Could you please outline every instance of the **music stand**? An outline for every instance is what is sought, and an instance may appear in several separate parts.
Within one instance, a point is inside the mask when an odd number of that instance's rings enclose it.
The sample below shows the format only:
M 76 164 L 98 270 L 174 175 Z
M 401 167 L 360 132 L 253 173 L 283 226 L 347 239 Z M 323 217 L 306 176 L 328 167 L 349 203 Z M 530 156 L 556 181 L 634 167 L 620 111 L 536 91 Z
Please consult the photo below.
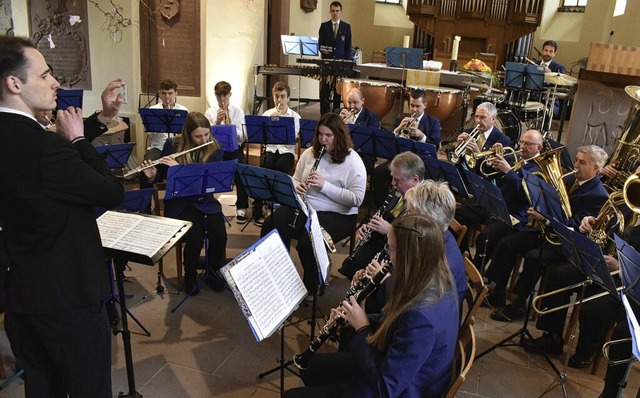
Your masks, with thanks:
M 83 104 L 83 90 L 77 89 L 66 89 L 58 88 L 57 93 L 56 110 L 65 110 L 70 107 L 82 108 Z
M 232 124 L 233 125 L 211 125 L 211 131 L 212 135 L 221 146 L 224 152 L 235 152 L 238 148 L 237 130 L 237 126 Z
M 531 205 L 536 211 L 550 220 L 554 219 L 563 223 L 567 220 L 560 204 L 560 198 L 555 188 L 540 178 L 534 175 L 521 168 L 523 186 L 525 193 L 529 199 Z
M 237 160 L 233 160 L 207 163 L 181 164 L 174 166 L 168 168 L 166 187 L 165 200 L 184 198 L 192 198 L 207 206 L 206 198 L 212 196 L 213 194 L 232 191 L 235 172 L 236 170 Z M 204 224 L 205 271 L 197 280 L 193 288 L 171 311 L 172 314 L 184 303 L 199 286 L 202 279 L 207 276 L 207 271 L 214 273 L 209 267 L 208 233 L 207 222 L 208 214 L 203 210 Z
M 96 149 L 105 159 L 107 163 L 111 169 L 122 169 L 127 163 L 130 156 L 135 143 L 124 143 L 120 144 L 110 144 L 98 146 L 97 145 Z
M 310 147 L 317 128 L 318 120 L 304 119 L 299 120 L 300 129 L 299 133 L 300 143 L 300 148 L 306 148 Z
M 386 55 L 386 67 L 399 67 L 405 69 L 423 69 L 423 49 L 417 48 L 391 47 L 385 47 L 384 51 Z
M 445 162 L 433 157 L 421 157 L 425 164 L 425 178 L 435 181 L 443 181 L 447 182 L 451 191 L 465 198 L 470 198 L 471 195 L 459 170 L 455 165 Z
M 437 149 L 435 145 L 429 143 L 417 141 L 409 138 L 396 137 L 397 143 L 398 153 L 409 151 L 426 157 L 430 157 L 437 158 Z
M 140 108 L 138 110 L 140 115 L 146 132 L 151 133 L 166 133 L 175 134 L 180 133 L 186 119 L 188 112 L 184 110 L 170 109 Z
M 640 254 L 635 249 L 635 248 L 622 239 L 616 234 L 614 234 L 614 238 L 617 250 L 621 273 L 622 282 L 626 296 L 631 298 L 637 305 L 640 305 L 640 285 L 638 282 L 640 279 Z
M 103 245 L 107 256 L 113 258 L 115 263 L 124 263 L 131 261 L 148 265 L 153 265 L 163 257 L 181 238 L 191 226 L 191 222 L 181 221 L 182 227 L 168 239 L 163 239 L 164 244 L 157 250 L 150 254 L 142 254 L 135 251 L 128 251 L 138 248 L 138 246 L 144 246 L 144 242 L 137 242 L 137 245 L 125 244 L 123 249 L 117 249 L 121 246 L 117 243 L 113 246 L 106 244 L 103 235 Z M 125 356 L 125 362 L 129 391 L 127 394 L 120 392 L 118 397 L 131 397 L 140 398 L 143 396 L 136 391 L 132 355 L 130 332 L 128 328 L 127 316 L 122 316 L 122 326 L 121 331 Z M 121 313 L 128 313 L 126 306 L 123 267 L 117 267 L 116 279 L 120 301 L 120 307 Z M 142 219 L 155 220 L 159 223 L 175 222 L 176 221 L 162 217 L 144 214 L 135 214 L 136 217 Z M 144 235 L 144 223 L 139 223 L 126 230 L 139 238 Z M 119 213 L 110 211 L 97 220 L 99 228 L 102 228 L 100 221 L 104 217 L 110 214 L 117 214 Z M 140 227 L 142 232 L 138 233 Z
M 349 129 L 354 145 L 354 150 L 361 154 L 388 159 L 392 159 L 398 152 L 397 137 L 392 133 L 380 128 L 363 126 L 361 125 L 350 124 Z
M 302 55 L 317 56 L 319 55 L 318 42 L 318 38 L 305 36 L 299 36 L 281 35 L 281 41 L 283 53 L 286 55 Z

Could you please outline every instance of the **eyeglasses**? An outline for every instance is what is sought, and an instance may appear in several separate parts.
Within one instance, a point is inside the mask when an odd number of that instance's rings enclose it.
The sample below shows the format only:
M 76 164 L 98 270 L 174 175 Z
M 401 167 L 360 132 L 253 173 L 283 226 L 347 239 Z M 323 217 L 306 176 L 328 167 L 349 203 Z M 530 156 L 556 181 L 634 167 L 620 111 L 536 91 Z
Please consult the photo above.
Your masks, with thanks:
M 541 145 L 536 143 L 531 142 L 523 141 L 518 141 L 518 143 L 520 146 L 524 146 Z

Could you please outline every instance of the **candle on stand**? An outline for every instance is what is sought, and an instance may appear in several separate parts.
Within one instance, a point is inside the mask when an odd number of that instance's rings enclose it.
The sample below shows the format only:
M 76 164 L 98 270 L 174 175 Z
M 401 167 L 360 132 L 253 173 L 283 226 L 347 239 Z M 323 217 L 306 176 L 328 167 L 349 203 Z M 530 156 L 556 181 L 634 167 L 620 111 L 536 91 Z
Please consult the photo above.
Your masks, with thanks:
M 410 36 L 406 35 L 405 35 L 403 39 L 403 48 L 409 48 L 409 46 Z
M 460 36 L 455 36 L 453 42 L 451 58 L 452 60 L 456 60 L 458 59 L 458 55 L 459 45 L 461 38 Z

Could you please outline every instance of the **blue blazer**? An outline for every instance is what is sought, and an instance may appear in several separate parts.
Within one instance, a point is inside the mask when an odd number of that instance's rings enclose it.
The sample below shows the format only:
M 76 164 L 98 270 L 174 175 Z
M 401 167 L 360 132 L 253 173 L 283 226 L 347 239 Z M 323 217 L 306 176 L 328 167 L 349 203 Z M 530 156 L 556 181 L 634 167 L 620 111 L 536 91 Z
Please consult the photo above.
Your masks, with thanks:
M 458 296 L 458 303 L 462 303 L 467 291 L 467 285 L 464 260 L 462 254 L 455 238 L 451 232 L 448 229 L 445 233 L 445 242 L 446 258 L 450 268 L 456 288 Z
M 550 62 L 549 67 L 549 68 L 552 72 L 559 73 L 563 73 L 563 75 L 566 71 L 566 69 L 564 65 L 560 64 L 552 59 Z M 538 65 L 539 65 L 543 62 L 539 60 Z
M 572 217 L 565 223 L 568 227 L 572 227 L 577 230 L 583 218 L 587 216 L 596 216 L 601 208 L 607 200 L 609 196 L 602 183 L 598 174 L 595 177 L 580 186 L 569 195 L 569 200 L 572 212 Z M 575 177 L 565 179 L 565 184 L 568 192 L 575 181 Z
M 481 149 L 481 151 L 485 151 L 490 149 L 495 143 L 500 143 L 504 146 L 511 146 L 511 139 L 507 136 L 494 125 L 492 130 L 487 139 L 484 145 Z
M 358 117 L 353 124 L 360 126 L 373 127 L 380 128 L 380 122 L 378 116 L 373 112 L 369 110 L 365 107 L 363 107 L 361 112 Z M 334 109 L 334 113 L 339 114 L 343 108 Z
M 440 121 L 436 119 L 429 116 L 428 114 L 424 113 L 418 124 L 418 129 L 423 132 L 426 136 L 426 142 L 435 145 L 437 149 L 440 147 L 441 129 Z M 406 114 L 402 114 L 397 116 L 394 122 L 393 130 L 399 126 L 401 121 L 406 117 L 411 115 Z
M 351 42 L 352 38 L 350 25 L 342 20 L 341 19 L 338 28 L 338 32 L 336 37 L 334 40 L 333 29 L 333 22 L 331 20 L 321 23 L 319 31 L 319 38 L 318 43 L 320 47 L 332 47 L 333 51 L 327 54 L 320 53 L 322 58 L 331 59 L 341 59 L 352 60 Z
M 499 182 L 504 199 L 511 215 L 520 221 L 514 228 L 521 231 L 526 229 L 526 225 L 528 221 L 527 209 L 532 206 L 526 196 L 522 182 L 522 170 L 517 171 L 511 170 L 501 178 Z M 529 173 L 539 172 L 540 168 L 535 162 L 529 161 L 521 167 Z
M 359 330 L 349 344 L 349 350 L 353 355 L 358 367 L 358 377 L 349 387 L 349 396 L 368 397 L 442 397 L 448 386 L 458 331 L 459 313 L 455 293 L 451 291 L 444 295 L 438 302 L 428 305 L 421 305 L 409 309 L 400 315 L 388 333 L 385 352 L 381 352 L 366 341 L 372 328 L 366 327 Z

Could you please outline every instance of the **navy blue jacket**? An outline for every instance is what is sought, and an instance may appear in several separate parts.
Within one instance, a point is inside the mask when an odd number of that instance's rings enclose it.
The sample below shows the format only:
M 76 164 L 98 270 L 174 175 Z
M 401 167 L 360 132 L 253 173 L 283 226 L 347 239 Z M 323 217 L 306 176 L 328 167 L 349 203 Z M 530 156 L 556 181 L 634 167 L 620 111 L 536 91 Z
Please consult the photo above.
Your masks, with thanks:
M 351 32 L 351 28 L 349 24 L 341 20 L 338 26 L 338 32 L 336 37 L 334 40 L 333 29 L 333 22 L 330 20 L 321 24 L 319 31 L 319 38 L 318 43 L 320 47 L 332 47 L 333 51 L 328 54 L 321 53 L 321 58 L 332 59 L 339 59 L 352 60 L 351 41 L 352 37 Z
M 436 119 L 429 116 L 428 114 L 424 113 L 420 120 L 417 128 L 421 131 L 426 135 L 426 142 L 434 145 L 438 148 L 440 147 L 441 129 L 440 121 Z M 402 114 L 396 117 L 393 127 L 393 131 L 397 128 L 405 117 L 411 116 L 412 115 Z
M 577 230 L 583 218 L 587 216 L 596 216 L 601 208 L 607 200 L 609 196 L 601 182 L 599 174 L 580 186 L 569 195 L 569 199 L 573 216 L 564 224 Z M 575 180 L 575 177 L 565 179 L 565 184 L 568 193 Z
M 552 72 L 559 73 L 566 73 L 566 69 L 564 65 L 560 64 L 552 59 L 550 62 L 549 67 L 549 68 Z M 538 65 L 539 65 L 543 62 L 539 60 Z
M 353 124 L 360 126 L 373 127 L 380 128 L 380 122 L 378 117 L 376 114 L 365 107 L 363 107 L 361 112 L 358 117 Z M 334 111 L 334 113 L 338 114 L 345 108 L 339 108 Z
M 517 230 L 524 230 L 528 220 L 527 210 L 531 205 L 525 193 L 522 182 L 522 169 L 516 171 L 511 170 L 501 178 L 500 183 L 501 191 L 510 213 L 514 217 L 521 221 L 513 227 Z M 529 161 L 521 167 L 529 173 L 539 172 L 540 168 L 535 162 Z

